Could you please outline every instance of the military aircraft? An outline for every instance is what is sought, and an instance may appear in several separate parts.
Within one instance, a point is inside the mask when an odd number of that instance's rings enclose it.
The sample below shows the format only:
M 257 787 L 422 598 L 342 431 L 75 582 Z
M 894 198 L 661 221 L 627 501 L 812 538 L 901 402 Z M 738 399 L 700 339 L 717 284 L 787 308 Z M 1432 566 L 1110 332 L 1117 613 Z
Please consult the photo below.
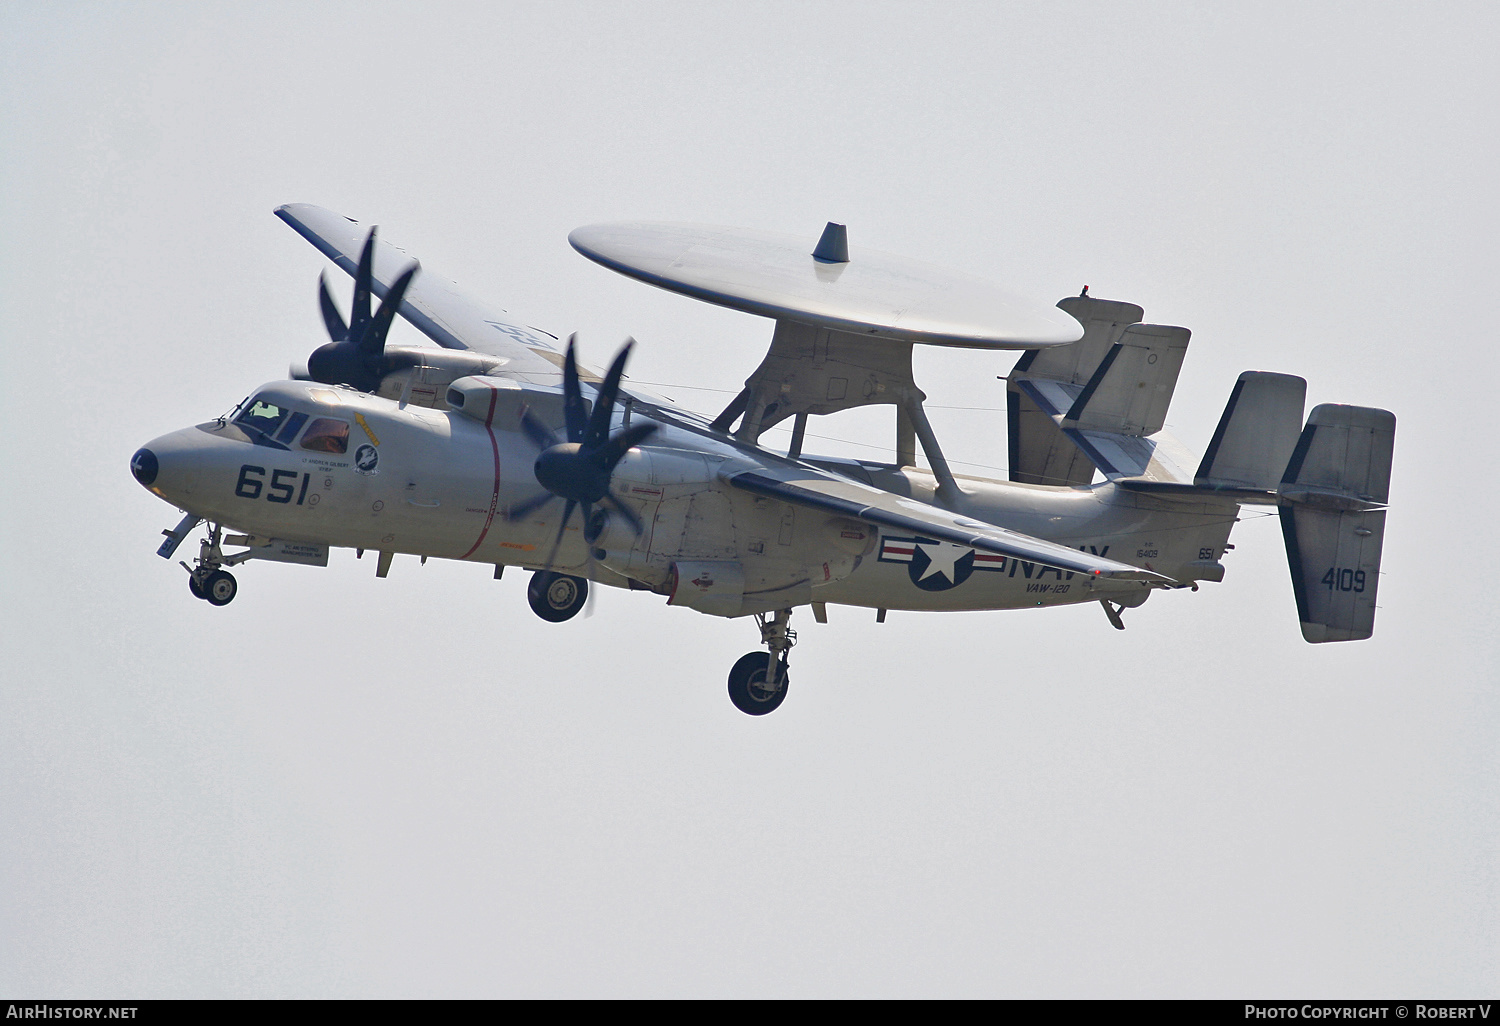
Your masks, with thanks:
M 230 569 L 255 558 L 325 567 L 332 547 L 376 552 L 376 576 L 385 577 L 396 552 L 530 570 L 529 605 L 544 621 L 563 622 L 580 612 L 592 585 L 644 591 L 707 615 L 756 618 L 762 647 L 734 663 L 727 685 L 734 705 L 753 716 L 776 710 L 788 692 L 792 610 L 807 605 L 822 623 L 829 603 L 886 610 L 992 610 L 1098 602 L 1112 627 L 1155 592 L 1222 581 L 1230 533 L 1244 503 L 1279 511 L 1303 637 L 1314 644 L 1372 635 L 1395 425 L 1387 410 L 1320 404 L 1303 425 L 1304 379 L 1252 370 L 1239 375 L 1206 453 L 1195 463 L 1162 428 L 1191 333 L 1185 328 L 1142 323 L 1140 306 L 1078 295 L 1050 307 L 1019 298 L 973 275 L 851 246 L 844 226 L 830 223 L 817 238 L 715 226 L 649 222 L 592 225 L 572 232 L 571 245 L 596 263 L 661 288 L 775 320 L 769 351 L 734 400 L 714 417 L 698 416 L 625 380 L 628 342 L 602 376 L 579 365 L 574 343 L 471 300 L 354 220 L 308 204 L 288 204 L 276 214 L 354 279 L 352 311 L 346 320 L 322 277 L 318 299 L 330 339 L 285 379 L 260 386 L 225 416 L 151 440 L 130 461 L 136 481 L 185 513 L 157 551 L 168 560 L 200 523 L 207 526 L 193 565 L 183 562 L 192 594 L 221 607 L 238 591 Z M 954 474 L 928 420 L 911 365 L 915 344 L 1021 352 L 1007 379 L 1008 481 Z M 803 453 L 808 418 L 878 403 L 894 407 L 893 451 L 888 462 L 821 458 Z M 437 346 L 388 346 L 386 333 L 399 312 Z M 759 444 L 766 429 L 791 419 L 791 446 L 781 453 Z

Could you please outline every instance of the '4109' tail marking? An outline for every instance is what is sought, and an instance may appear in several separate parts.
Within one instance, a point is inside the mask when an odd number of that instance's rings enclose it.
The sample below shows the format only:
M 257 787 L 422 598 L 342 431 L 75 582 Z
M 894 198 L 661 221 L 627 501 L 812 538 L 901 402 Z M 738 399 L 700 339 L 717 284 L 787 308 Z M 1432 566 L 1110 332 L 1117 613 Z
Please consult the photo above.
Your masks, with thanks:
M 1335 591 L 1362 593 L 1365 589 L 1366 583 L 1366 571 L 1362 569 L 1342 568 L 1330 568 L 1322 578 L 1320 582 L 1331 591 Z

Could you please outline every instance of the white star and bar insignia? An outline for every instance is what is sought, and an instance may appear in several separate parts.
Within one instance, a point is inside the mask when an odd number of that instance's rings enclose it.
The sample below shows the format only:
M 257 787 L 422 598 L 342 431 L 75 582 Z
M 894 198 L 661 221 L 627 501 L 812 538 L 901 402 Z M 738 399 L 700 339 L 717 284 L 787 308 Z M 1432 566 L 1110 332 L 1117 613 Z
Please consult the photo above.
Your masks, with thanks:
M 922 537 L 886 537 L 882 539 L 878 561 L 908 564 L 909 577 L 917 587 L 929 591 L 947 590 L 962 583 L 976 570 L 1002 571 L 1006 570 L 1006 556 L 978 551 L 968 547 Z

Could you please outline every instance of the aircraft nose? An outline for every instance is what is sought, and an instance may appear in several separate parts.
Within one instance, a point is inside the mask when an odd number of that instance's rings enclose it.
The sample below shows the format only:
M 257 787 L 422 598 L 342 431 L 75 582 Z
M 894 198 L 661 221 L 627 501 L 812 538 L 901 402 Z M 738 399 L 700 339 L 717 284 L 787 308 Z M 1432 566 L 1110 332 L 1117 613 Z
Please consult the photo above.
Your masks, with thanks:
M 159 497 L 171 502 L 179 502 L 193 491 L 206 454 L 203 440 L 209 437 L 196 429 L 186 429 L 152 439 L 135 451 L 130 460 L 130 473 L 140 485 Z
M 143 447 L 136 451 L 131 460 L 130 467 L 132 474 L 141 485 L 148 488 L 155 482 L 159 469 L 159 460 L 151 448 Z

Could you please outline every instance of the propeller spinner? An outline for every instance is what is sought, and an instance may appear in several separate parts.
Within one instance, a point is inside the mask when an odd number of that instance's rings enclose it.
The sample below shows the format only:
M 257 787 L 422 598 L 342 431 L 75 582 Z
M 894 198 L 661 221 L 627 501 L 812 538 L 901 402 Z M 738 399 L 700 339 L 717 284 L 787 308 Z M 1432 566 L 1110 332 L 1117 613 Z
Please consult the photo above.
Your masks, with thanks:
M 329 384 L 345 384 L 365 392 L 375 392 L 386 374 L 413 364 L 410 355 L 385 353 L 385 342 L 394 317 L 410 284 L 420 267 L 415 263 L 398 277 L 377 310 L 371 315 L 372 269 L 376 230 L 372 227 L 364 245 L 355 277 L 355 287 L 350 321 L 346 324 L 329 291 L 326 276 L 320 276 L 319 301 L 325 324 L 332 341 L 316 349 L 308 359 L 306 368 L 309 379 Z
M 634 340 L 627 341 L 615 358 L 600 387 L 591 415 L 586 414 L 576 363 L 575 336 L 570 338 L 563 366 L 564 408 L 567 438 L 561 439 L 527 409 L 522 413 L 521 426 L 540 451 L 533 467 L 538 481 L 548 491 L 511 508 L 509 520 L 520 520 L 555 498 L 563 498 L 566 504 L 547 565 L 551 567 L 574 509 L 581 507 L 586 541 L 592 544 L 603 530 L 602 518 L 596 520 L 595 505 L 607 507 L 620 515 L 639 536 L 643 528 L 638 515 L 612 492 L 609 485 L 613 470 L 627 452 L 657 431 L 656 424 L 640 424 L 609 435 L 609 428 L 622 374 Z

